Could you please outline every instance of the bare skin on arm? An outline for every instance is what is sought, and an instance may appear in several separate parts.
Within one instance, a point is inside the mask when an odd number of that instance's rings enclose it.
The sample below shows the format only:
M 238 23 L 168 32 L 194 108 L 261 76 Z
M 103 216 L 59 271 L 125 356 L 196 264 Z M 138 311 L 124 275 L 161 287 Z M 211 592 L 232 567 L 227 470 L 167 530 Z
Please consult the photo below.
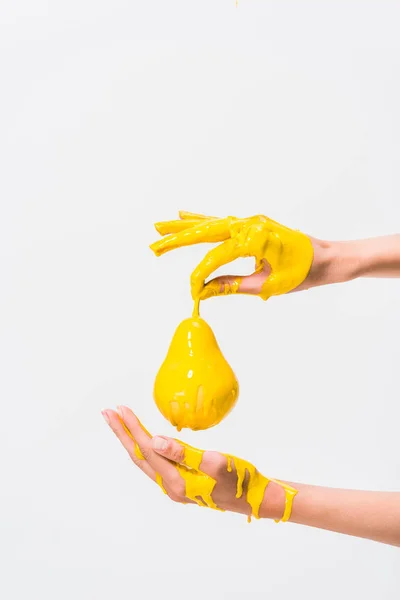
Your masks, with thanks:
M 162 436 L 152 437 L 129 408 L 120 406 L 119 412 L 109 409 L 103 411 L 104 418 L 129 454 L 134 463 L 164 491 L 172 500 L 184 504 L 195 504 L 225 511 L 231 511 L 251 516 L 291 522 L 368 539 L 400 547 L 400 492 L 376 492 L 335 489 L 280 481 L 264 477 L 251 463 L 219 452 L 203 451 L 189 446 L 177 440 Z
M 227 510 L 252 516 L 296 523 L 365 538 L 400 547 L 400 493 L 333 489 L 269 479 L 262 475 L 251 463 L 225 453 L 204 451 L 190 446 L 178 440 L 162 436 L 152 437 L 128 408 L 122 406 L 118 413 L 110 409 L 103 411 L 103 416 L 126 449 L 137 466 L 159 485 L 172 500 L 186 504 L 191 503 L 223 511 Z M 358 277 L 400 277 L 400 235 L 349 242 L 326 242 L 287 228 L 261 215 L 245 219 L 230 217 L 223 219 L 182 212 L 179 220 L 157 223 L 156 228 L 164 238 L 150 246 L 156 255 L 184 246 L 204 242 L 221 243 L 210 251 L 193 273 L 191 279 L 192 296 L 195 302 L 194 317 L 198 317 L 198 301 L 214 296 L 239 293 L 258 295 L 265 300 L 272 296 L 322 285 L 349 281 Z M 249 256 L 255 257 L 256 272 L 246 277 L 225 276 L 206 281 L 217 268 L 238 258 Z
M 291 485 L 265 477 L 249 462 L 228 454 L 200 450 L 181 441 L 160 436 L 153 438 L 129 408 L 120 406 L 118 413 L 109 409 L 103 412 L 104 417 L 129 453 L 133 461 L 160 486 L 164 493 L 174 500 L 184 503 L 195 503 L 200 506 L 222 511 L 227 510 L 247 514 L 249 521 L 252 517 L 259 519 L 266 488 L 272 483 L 283 490 L 285 498 L 280 515 L 278 509 L 275 516 L 276 520 L 288 521 L 291 513 L 293 500 L 297 492 Z

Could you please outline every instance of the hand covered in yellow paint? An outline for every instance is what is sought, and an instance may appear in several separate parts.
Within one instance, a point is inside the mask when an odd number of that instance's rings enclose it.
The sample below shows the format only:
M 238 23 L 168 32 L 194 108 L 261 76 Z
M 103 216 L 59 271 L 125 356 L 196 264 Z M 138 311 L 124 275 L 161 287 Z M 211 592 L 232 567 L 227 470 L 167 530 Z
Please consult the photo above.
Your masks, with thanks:
M 168 251 L 184 246 L 207 242 L 213 243 L 223 242 L 208 252 L 191 276 L 191 288 L 193 299 L 203 300 L 212 296 L 240 293 L 258 295 L 265 300 L 272 296 L 287 293 L 301 285 L 308 276 L 313 262 L 314 252 L 310 238 L 301 232 L 290 229 L 262 215 L 241 219 L 235 217 L 219 218 L 184 212 L 179 212 L 180 220 L 156 223 L 155 228 L 164 237 L 150 246 L 158 257 Z M 243 257 L 255 257 L 255 272 L 249 276 L 222 276 L 205 283 L 208 277 L 221 266 Z
M 182 503 L 192 503 L 223 511 L 227 510 L 248 515 L 256 518 L 267 517 L 285 521 L 290 517 L 293 499 L 297 492 L 289 486 L 275 480 L 270 480 L 260 474 L 250 462 L 217 452 L 203 451 L 171 438 L 163 437 L 152 437 L 129 408 L 120 406 L 118 413 L 110 409 L 103 411 L 103 416 L 129 454 L 134 463 L 147 475 L 161 487 L 164 492 L 174 501 Z

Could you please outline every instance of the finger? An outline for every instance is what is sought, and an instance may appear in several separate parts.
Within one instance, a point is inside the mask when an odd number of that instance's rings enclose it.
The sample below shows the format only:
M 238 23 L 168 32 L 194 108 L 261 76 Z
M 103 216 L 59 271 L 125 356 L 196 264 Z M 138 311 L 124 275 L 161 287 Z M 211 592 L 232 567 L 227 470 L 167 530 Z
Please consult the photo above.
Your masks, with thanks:
M 215 220 L 219 217 L 215 217 L 207 216 L 203 214 L 194 213 L 186 211 L 179 211 L 179 218 L 183 220 L 192 219 L 200 220 L 209 219 Z
M 199 449 L 189 446 L 179 440 L 158 436 L 153 439 L 153 446 L 156 452 L 161 454 L 170 460 L 173 461 L 180 475 L 185 481 L 185 496 L 194 502 L 201 506 L 207 506 L 215 509 L 219 509 L 212 497 L 213 490 L 216 484 L 216 480 L 202 471 L 200 469 L 205 452 Z M 201 482 L 200 489 L 198 485 L 199 479 Z
M 228 462 L 226 457 L 220 453 L 207 451 L 197 448 L 176 439 L 163 436 L 155 436 L 152 440 L 152 444 L 155 451 L 174 463 L 187 467 L 195 472 L 197 472 L 215 477 L 221 466 L 222 461 L 226 467 Z
M 205 300 L 211 297 L 230 295 L 238 293 L 251 293 L 249 292 L 243 292 L 243 280 L 247 280 L 249 276 L 245 277 L 241 276 L 225 275 L 227 276 L 220 276 L 215 278 L 206 284 L 199 295 L 199 300 Z M 244 287 L 248 289 L 249 285 L 247 283 Z
M 183 464 L 185 459 L 185 449 L 183 445 L 176 440 L 167 437 L 161 436 L 155 436 L 152 440 L 152 446 L 155 452 L 176 463 Z
M 155 228 L 160 235 L 164 236 L 170 234 L 177 233 L 196 226 L 201 224 L 205 221 L 201 219 L 188 219 L 184 220 L 175 220 L 155 223 Z
M 216 247 L 209 251 L 193 272 L 191 276 L 191 287 L 193 300 L 194 299 L 198 298 L 203 299 L 201 295 L 204 285 L 205 280 L 217 269 L 222 266 L 231 262 L 240 257 L 241 253 L 240 248 L 234 239 L 229 239 Z
M 163 479 L 174 479 L 175 469 L 173 465 L 167 460 L 156 453 L 152 447 L 152 437 L 148 431 L 147 431 L 133 412 L 128 407 L 122 406 L 118 409 L 126 427 L 137 443 L 143 456 L 156 473 L 159 473 Z
M 214 296 L 226 295 L 239 293 L 240 294 L 258 295 L 260 294 L 265 283 L 271 272 L 271 266 L 263 259 L 262 268 L 250 275 L 244 276 L 236 276 L 232 275 L 220 276 L 213 279 L 205 285 L 200 294 L 199 299 L 204 300 Z
M 154 450 L 169 460 L 177 464 L 183 465 L 195 471 L 200 471 L 204 453 L 207 454 L 203 450 L 193 447 L 179 440 L 163 436 L 155 436 L 152 440 L 152 445 Z
M 244 494 L 246 497 L 249 480 L 249 474 L 246 461 L 242 461 L 237 463 L 233 457 L 213 451 L 204 451 L 193 447 L 181 441 L 163 436 L 157 436 L 152 439 L 153 448 L 159 453 L 178 464 L 188 468 L 200 475 L 207 475 L 214 480 L 218 480 L 220 474 L 224 471 L 232 473 L 236 476 L 236 497 L 241 498 Z M 238 469 L 239 464 L 243 465 Z
M 162 239 L 152 244 L 150 247 L 157 256 L 174 249 L 185 246 L 208 242 L 210 243 L 219 242 L 229 239 L 230 235 L 230 225 L 231 221 L 228 219 L 218 219 L 216 220 L 205 220 L 200 224 L 183 231 L 169 235 Z
M 156 481 L 156 473 L 149 463 L 147 463 L 133 437 L 124 425 L 124 424 L 119 415 L 114 410 L 109 409 L 101 411 L 106 421 L 121 443 L 127 451 L 133 462 L 154 481 Z

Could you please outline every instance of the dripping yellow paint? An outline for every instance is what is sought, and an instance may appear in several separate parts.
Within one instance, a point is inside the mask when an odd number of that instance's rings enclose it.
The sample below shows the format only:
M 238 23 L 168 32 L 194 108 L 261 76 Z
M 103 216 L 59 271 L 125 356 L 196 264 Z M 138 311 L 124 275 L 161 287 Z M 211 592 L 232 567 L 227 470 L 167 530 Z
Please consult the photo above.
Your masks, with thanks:
M 218 218 L 181 211 L 179 220 L 168 221 L 156 223 L 155 228 L 164 237 L 150 246 L 157 256 L 178 248 L 199 243 L 221 243 L 207 253 L 191 275 L 191 289 L 193 299 L 203 300 L 213 296 L 241 293 L 248 293 L 242 287 L 243 278 L 236 277 L 228 284 L 222 284 L 217 280 L 206 281 L 218 268 L 239 258 L 255 257 L 255 271 L 261 271 L 266 262 L 269 267 L 269 273 L 259 287 L 258 295 L 265 300 L 272 296 L 284 294 L 298 287 L 308 276 L 313 260 L 314 252 L 310 238 L 301 232 L 287 227 L 263 215 L 258 215 L 242 219 L 234 217 Z
M 194 310 L 194 317 L 183 320 L 175 332 L 166 357 L 156 377 L 154 387 L 154 399 L 160 411 L 177 429 L 188 428 L 195 430 L 207 429 L 217 424 L 232 410 L 238 398 L 239 386 L 233 371 L 221 352 L 214 334 L 208 324 L 198 316 L 198 302 Z
M 239 500 L 243 495 L 243 486 L 247 471 L 248 477 L 246 499 L 251 509 L 248 519 L 250 522 L 251 516 L 259 520 L 259 513 L 267 485 L 272 481 L 281 486 L 285 493 L 285 507 L 281 521 L 288 521 L 291 515 L 293 500 L 298 491 L 280 481 L 266 478 L 249 462 L 231 455 L 224 454 L 227 460 L 227 471 L 232 472 L 232 463 L 235 469 L 237 478 L 236 496 Z M 222 511 L 215 503 L 212 496 L 217 481 L 201 470 L 201 465 L 204 451 L 190 446 L 180 440 L 177 440 L 184 449 L 184 464 L 175 464 L 177 470 L 185 482 L 185 494 L 187 498 L 202 506 Z M 158 477 L 157 482 L 160 486 L 160 481 Z
M 247 471 L 248 477 L 246 499 L 252 511 L 248 516 L 249 523 L 252 516 L 258 519 L 261 504 L 263 500 L 266 488 L 271 481 L 283 488 L 285 495 L 285 505 L 282 517 L 275 522 L 288 521 L 291 515 L 294 498 L 297 494 L 297 490 L 281 481 L 274 479 L 269 479 L 261 474 L 252 464 L 245 460 L 228 454 L 223 454 L 227 460 L 227 472 L 232 473 L 234 467 L 237 479 L 236 488 L 236 498 L 240 499 L 243 495 L 243 486 Z M 217 481 L 201 469 L 204 451 L 186 444 L 180 440 L 176 440 L 184 449 L 184 455 L 183 464 L 173 463 L 175 467 L 185 482 L 185 497 L 201 506 L 224 512 L 222 508 L 217 506 L 212 497 Z M 145 460 L 142 451 L 121 418 L 125 430 L 134 442 L 134 452 L 139 460 Z M 166 492 L 161 475 L 156 472 L 156 482 L 166 495 Z M 149 438 L 153 437 L 140 422 L 142 428 Z

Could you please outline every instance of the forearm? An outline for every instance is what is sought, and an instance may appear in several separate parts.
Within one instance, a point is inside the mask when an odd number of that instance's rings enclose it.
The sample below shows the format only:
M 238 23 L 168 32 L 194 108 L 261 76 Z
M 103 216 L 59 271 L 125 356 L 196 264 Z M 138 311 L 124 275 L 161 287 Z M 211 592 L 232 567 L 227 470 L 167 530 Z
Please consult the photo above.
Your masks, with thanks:
M 349 490 L 337 489 L 290 483 L 298 492 L 294 499 L 290 521 L 295 523 L 368 539 L 400 547 L 400 492 L 384 492 Z M 268 485 L 260 514 L 265 517 L 278 519 L 282 516 L 284 507 L 284 491 L 272 482 Z
M 298 289 L 299 290 L 322 285 L 345 282 L 361 277 L 385 277 L 389 278 L 400 277 L 400 234 L 361 240 L 342 242 L 331 242 L 314 239 L 312 241 L 314 248 L 314 261 L 307 279 Z

